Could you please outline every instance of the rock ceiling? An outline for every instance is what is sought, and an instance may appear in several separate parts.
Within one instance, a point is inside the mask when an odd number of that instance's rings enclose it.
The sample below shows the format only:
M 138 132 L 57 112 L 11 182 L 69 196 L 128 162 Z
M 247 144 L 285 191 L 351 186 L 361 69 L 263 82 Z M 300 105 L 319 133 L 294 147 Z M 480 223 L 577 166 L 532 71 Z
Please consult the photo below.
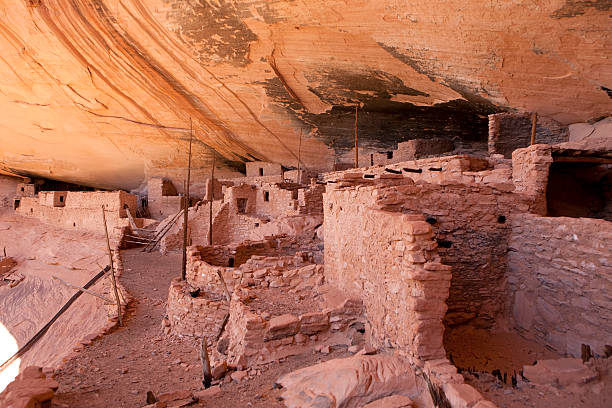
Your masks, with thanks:
M 191 119 L 194 132 L 194 165 L 201 176 L 208 173 L 213 152 L 217 153 L 220 174 L 237 174 L 243 162 L 254 159 L 275 161 L 295 167 L 302 133 L 301 157 L 306 167 L 327 169 L 351 152 L 355 105 L 359 105 L 360 146 L 366 151 L 387 149 L 408 138 L 436 135 L 479 141 L 486 137 L 486 114 L 505 109 L 536 110 L 563 123 L 581 122 L 607 115 L 612 111 L 611 17 L 610 1 L 544 0 L 537 1 L 459 0 L 0 0 L 0 168 L 14 173 L 41 176 L 101 187 L 135 189 L 150 175 L 164 175 L 177 181 L 183 179 Z

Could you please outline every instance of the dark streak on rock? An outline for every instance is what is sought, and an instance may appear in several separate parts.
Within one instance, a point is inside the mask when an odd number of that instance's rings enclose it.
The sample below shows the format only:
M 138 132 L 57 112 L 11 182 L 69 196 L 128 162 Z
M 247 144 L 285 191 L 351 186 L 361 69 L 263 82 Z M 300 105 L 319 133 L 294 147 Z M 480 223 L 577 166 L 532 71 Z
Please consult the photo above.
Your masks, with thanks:
M 428 94 L 405 86 L 402 80 L 391 74 L 380 71 L 372 71 L 365 73 L 360 73 L 344 70 L 327 70 L 323 69 L 315 74 L 313 73 L 305 73 L 305 76 L 309 83 L 321 83 L 322 85 L 318 87 L 309 89 L 327 103 L 334 104 L 334 101 L 345 100 L 352 102 L 358 101 L 363 102 L 376 99 L 390 99 L 392 95 L 399 94 L 403 94 L 413 96 L 429 96 Z M 373 93 L 373 96 L 363 92 Z
M 172 3 L 172 10 L 167 17 L 180 27 L 181 34 L 188 38 L 190 43 L 198 49 L 200 59 L 204 61 L 221 61 L 229 62 L 238 66 L 245 66 L 251 62 L 248 56 L 250 43 L 257 40 L 257 36 L 243 23 L 241 18 L 245 13 L 238 10 L 236 5 L 229 2 L 220 2 L 220 5 L 213 5 L 204 0 L 197 2 L 189 2 L 193 5 L 182 1 Z
M 551 16 L 554 19 L 571 18 L 584 15 L 590 7 L 599 11 L 607 11 L 612 10 L 612 1 L 608 0 L 567 0 L 564 6 L 554 12 Z
M 336 82 L 327 89 L 320 88 L 310 90 L 325 101 L 331 101 L 335 98 L 348 101 L 346 105 L 336 105 L 330 110 L 321 114 L 310 114 L 287 91 L 280 80 L 276 78 L 265 81 L 263 85 L 267 95 L 274 100 L 279 108 L 285 110 L 299 120 L 315 129 L 319 139 L 335 150 L 338 155 L 353 149 L 354 137 L 354 103 L 364 103 L 359 112 L 359 140 L 362 147 L 380 151 L 396 149 L 398 142 L 419 138 L 440 137 L 469 142 L 483 142 L 487 140 L 488 132 L 488 121 L 487 114 L 499 111 L 499 109 L 479 101 L 475 97 L 466 101 L 458 100 L 429 107 L 425 107 L 391 101 L 389 93 L 395 84 L 391 82 L 384 82 L 380 78 L 366 79 L 363 86 L 358 81 L 364 77 L 346 75 L 347 83 L 343 82 L 343 77 L 336 72 L 331 81 Z M 370 88 L 376 95 L 367 95 L 354 92 L 355 87 L 359 89 Z M 320 81 L 326 84 L 330 82 Z

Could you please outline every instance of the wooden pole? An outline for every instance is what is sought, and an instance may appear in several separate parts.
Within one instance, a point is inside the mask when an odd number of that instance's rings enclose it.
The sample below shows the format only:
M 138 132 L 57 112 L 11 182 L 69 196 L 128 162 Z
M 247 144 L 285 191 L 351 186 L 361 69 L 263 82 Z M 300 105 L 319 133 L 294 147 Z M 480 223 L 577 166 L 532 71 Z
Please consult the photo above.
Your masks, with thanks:
M 209 197 L 210 197 L 209 208 L 209 226 L 208 243 L 210 247 L 213 243 L 213 213 L 214 191 L 214 174 L 215 168 L 216 152 L 213 148 L 213 157 L 211 169 L 211 191 Z
M 532 116 L 532 120 L 531 139 L 531 145 L 533 145 L 535 144 L 535 140 L 537 123 L 537 112 L 533 112 Z
M 53 279 L 58 280 L 63 284 L 68 287 L 79 290 L 80 291 L 99 298 L 110 304 L 114 304 L 115 302 L 96 293 L 84 288 L 70 283 L 65 281 L 62 279 L 56 276 L 52 276 Z
M 188 166 L 187 179 L 185 188 L 184 201 L 183 237 L 182 260 L 182 266 L 181 279 L 184 280 L 186 279 L 186 268 L 188 237 L 188 220 L 189 198 L 190 176 L 191 166 L 192 144 L 193 133 L 192 122 L 190 117 L 190 138 L 189 145 Z
M 203 383 L 205 389 L 209 388 L 212 382 L 212 374 L 210 365 L 210 361 L 208 353 L 207 346 L 206 338 L 202 336 L 201 341 L 201 345 L 200 356 L 202 365 Z
M 355 110 L 355 115 L 354 134 L 355 154 L 355 162 L 354 167 L 357 168 L 359 167 L 358 160 L 358 130 L 357 126 L 358 122 L 358 105 L 356 105 Z
M 302 129 L 300 129 L 300 136 L 299 141 L 298 156 L 297 175 L 297 183 L 300 183 L 301 181 L 300 174 L 301 154 L 302 134 Z
M 102 212 L 105 231 L 107 247 L 108 254 L 109 258 L 111 282 L 117 307 L 118 321 L 119 326 L 122 326 L 121 305 L 120 301 L 116 281 L 114 271 L 114 265 L 112 253 L 110 243 L 107 225 L 106 221 L 104 205 L 102 205 Z

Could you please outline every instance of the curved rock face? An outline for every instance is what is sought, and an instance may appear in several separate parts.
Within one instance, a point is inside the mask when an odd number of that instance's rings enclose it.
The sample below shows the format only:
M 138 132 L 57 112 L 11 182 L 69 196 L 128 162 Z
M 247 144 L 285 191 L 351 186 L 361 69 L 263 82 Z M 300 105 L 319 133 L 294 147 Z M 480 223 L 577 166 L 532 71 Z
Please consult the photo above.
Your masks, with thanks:
M 486 114 L 505 109 L 535 110 L 565 123 L 584 121 L 611 113 L 610 2 L 566 0 L 496 2 L 480 0 L 314 0 L 306 2 L 294 0 L 18 0 L 0 2 L 0 165 L 11 171 L 102 187 L 136 189 L 150 176 L 167 176 L 182 184 L 191 119 L 194 131 L 194 166 L 207 174 L 213 151 L 218 153 L 219 175 L 238 174 L 245 161 L 256 159 L 296 166 L 298 153 L 308 168 L 328 169 L 353 147 L 354 108 L 359 105 L 360 148 L 365 152 L 388 149 L 409 138 L 440 136 L 481 141 L 486 137 Z

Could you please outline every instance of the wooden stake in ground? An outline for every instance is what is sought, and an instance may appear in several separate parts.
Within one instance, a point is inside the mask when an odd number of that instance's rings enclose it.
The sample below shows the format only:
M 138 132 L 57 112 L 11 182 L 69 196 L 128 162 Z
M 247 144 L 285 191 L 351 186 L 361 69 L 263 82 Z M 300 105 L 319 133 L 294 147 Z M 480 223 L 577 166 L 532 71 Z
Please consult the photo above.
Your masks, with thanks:
M 202 365 L 202 369 L 203 379 L 202 383 L 205 389 L 209 388 L 212 382 L 212 375 L 207 347 L 206 338 L 202 336 L 201 341 L 201 347 L 200 356 Z
M 106 221 L 104 205 L 102 205 L 102 212 L 105 232 L 106 238 L 107 248 L 109 259 L 111 277 L 111 281 L 114 293 L 114 295 L 117 307 L 118 322 L 119 326 L 122 326 L 121 304 L 120 302 L 119 295 L 115 278 L 114 269 L 114 265 L 112 253 L 110 243 L 107 225 Z
M 186 265 L 187 255 L 186 255 L 188 235 L 188 220 L 189 198 L 190 176 L 191 164 L 192 144 L 193 132 L 191 118 L 190 119 L 190 140 L 189 144 L 188 167 L 187 178 L 185 190 L 184 201 L 184 210 L 183 237 L 182 260 L 182 266 L 181 279 L 184 280 L 186 279 Z
M 298 155 L 297 174 L 297 178 L 296 182 L 299 183 L 301 182 L 300 171 L 301 158 L 301 154 L 302 134 L 302 129 L 300 129 L 299 146 L 298 151 Z
M 533 112 L 532 117 L 531 139 L 531 143 L 529 144 L 533 145 L 535 144 L 535 140 L 537 123 L 537 112 Z
M 209 206 L 209 225 L 208 244 L 212 247 L 213 239 L 213 212 L 214 190 L 214 174 L 215 166 L 216 152 L 213 148 L 213 156 L 211 170 L 211 191 L 209 195 L 210 199 Z
M 354 167 L 357 168 L 359 167 L 358 156 L 358 130 L 357 126 L 358 122 L 358 105 L 356 105 L 355 110 L 355 115 L 354 134 L 355 154 L 355 160 Z

